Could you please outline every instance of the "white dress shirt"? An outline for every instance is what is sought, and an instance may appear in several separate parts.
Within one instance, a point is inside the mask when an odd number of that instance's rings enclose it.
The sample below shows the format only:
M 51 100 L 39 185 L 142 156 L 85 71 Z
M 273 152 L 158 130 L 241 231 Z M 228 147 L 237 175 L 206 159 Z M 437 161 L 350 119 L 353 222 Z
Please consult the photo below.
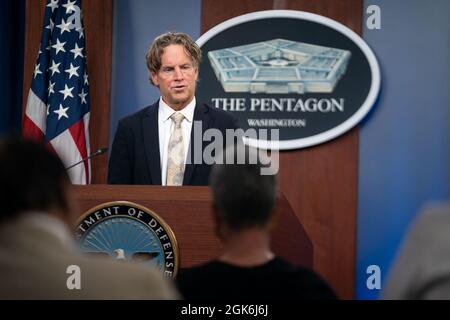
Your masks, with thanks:
M 174 128 L 174 123 L 170 118 L 176 111 L 169 106 L 160 97 L 159 104 L 158 119 L 159 141 L 161 168 L 161 177 L 162 185 L 166 186 L 167 167 L 168 151 L 168 147 L 171 134 Z M 183 109 L 177 112 L 179 112 L 185 116 L 181 124 L 185 151 L 185 164 L 187 158 L 189 147 L 194 114 L 196 103 L 196 98 L 194 97 L 192 101 Z

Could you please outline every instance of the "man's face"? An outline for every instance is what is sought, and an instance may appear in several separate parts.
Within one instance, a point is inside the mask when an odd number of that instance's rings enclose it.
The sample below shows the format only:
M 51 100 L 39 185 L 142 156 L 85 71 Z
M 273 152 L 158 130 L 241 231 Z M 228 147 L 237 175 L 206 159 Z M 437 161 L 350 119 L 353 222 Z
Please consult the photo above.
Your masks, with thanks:
M 198 77 L 198 67 L 193 65 L 192 59 L 186 52 L 183 46 L 179 45 L 170 45 L 165 48 L 161 57 L 161 67 L 156 74 L 151 74 L 153 83 L 159 87 L 160 93 L 165 103 L 166 103 L 175 110 L 181 110 L 192 100 L 195 94 L 196 84 Z

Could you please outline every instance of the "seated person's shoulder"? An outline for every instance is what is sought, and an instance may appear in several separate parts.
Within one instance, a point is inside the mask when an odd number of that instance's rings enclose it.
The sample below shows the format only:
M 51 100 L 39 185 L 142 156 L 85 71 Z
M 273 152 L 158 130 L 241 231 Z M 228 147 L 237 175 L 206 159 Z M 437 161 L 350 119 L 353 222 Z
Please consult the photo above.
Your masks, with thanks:
M 447 227 L 450 222 L 450 202 L 429 202 L 421 209 L 417 218 L 417 224 L 433 224 L 440 225 L 443 223 L 445 223 Z
M 80 259 L 80 266 L 84 283 L 87 290 L 90 286 L 93 292 L 99 292 L 104 291 L 105 296 L 113 299 L 117 298 L 122 299 L 177 299 L 178 295 L 173 287 L 171 281 L 165 278 L 159 271 L 154 268 L 141 266 L 131 262 L 117 261 L 108 258 L 84 257 Z
M 315 300 L 335 300 L 337 297 L 330 285 L 319 275 L 314 271 L 308 268 L 295 266 L 280 258 L 277 258 L 273 263 L 274 267 L 273 272 L 277 272 L 281 277 L 280 281 L 286 282 L 286 290 L 291 290 L 293 295 L 298 299 Z
M 224 292 L 228 290 L 234 291 L 236 287 L 241 287 L 242 291 L 235 296 L 243 295 L 255 290 L 259 292 L 252 294 L 260 294 L 265 290 L 270 290 L 265 297 L 263 293 L 262 298 L 272 299 L 317 300 L 332 300 L 337 299 L 336 295 L 331 288 L 320 276 L 310 269 L 302 267 L 296 267 L 280 258 L 276 258 L 265 265 L 249 268 L 232 266 L 227 264 L 216 261 L 212 261 L 206 264 L 181 270 L 177 277 L 177 283 L 181 293 L 188 297 L 205 297 L 205 292 L 209 292 L 212 287 L 219 288 Z M 247 288 L 253 285 L 253 289 Z M 278 292 L 273 296 L 274 292 Z
M 176 278 L 178 282 L 195 281 L 202 278 L 208 278 L 215 277 L 218 273 L 219 275 L 222 273 L 222 269 L 220 268 L 220 264 L 216 263 L 216 261 L 212 261 L 200 265 L 194 266 L 187 268 L 180 269 L 178 273 Z
M 303 299 L 320 300 L 334 300 L 338 298 L 335 293 L 328 283 L 319 275 L 317 273 L 310 269 L 302 267 L 298 267 L 287 273 L 287 279 L 291 279 L 293 284 L 295 285 L 298 292 L 298 296 Z

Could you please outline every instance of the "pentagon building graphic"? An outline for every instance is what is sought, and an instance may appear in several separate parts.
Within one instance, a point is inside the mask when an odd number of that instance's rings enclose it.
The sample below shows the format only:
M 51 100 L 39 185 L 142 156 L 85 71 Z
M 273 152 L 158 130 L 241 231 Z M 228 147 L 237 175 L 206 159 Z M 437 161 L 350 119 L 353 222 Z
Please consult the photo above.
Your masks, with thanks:
M 340 78 L 345 74 L 352 52 L 343 50 L 280 39 L 273 40 L 208 52 L 208 56 L 212 67 L 223 88 L 227 92 L 244 92 L 278 94 L 297 93 L 301 94 L 309 92 L 313 93 L 332 93 Z

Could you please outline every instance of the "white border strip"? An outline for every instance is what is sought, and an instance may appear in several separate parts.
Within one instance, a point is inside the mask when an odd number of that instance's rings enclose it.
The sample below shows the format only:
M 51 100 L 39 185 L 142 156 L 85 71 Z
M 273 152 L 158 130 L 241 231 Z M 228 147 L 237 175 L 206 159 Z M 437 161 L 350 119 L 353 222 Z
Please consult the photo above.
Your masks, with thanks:
M 50 143 L 55 151 L 58 155 L 63 163 L 66 167 L 70 166 L 82 160 L 82 158 L 78 148 L 68 128 L 55 138 L 50 141 Z M 81 163 L 67 171 L 73 185 L 83 185 L 87 183 L 86 179 L 85 168 L 85 163 Z
M 46 129 L 47 107 L 39 97 L 34 93 L 32 89 L 30 89 L 28 96 L 26 108 L 25 112 L 28 117 L 42 132 L 45 136 Z
M 257 20 L 273 18 L 291 18 L 315 22 L 331 28 L 350 38 L 362 51 L 365 55 L 370 65 L 372 80 L 370 91 L 366 99 L 360 108 L 348 119 L 334 128 L 319 134 L 305 138 L 280 141 L 275 142 L 262 140 L 246 139 L 246 143 L 251 146 L 265 149 L 284 150 L 297 149 L 316 145 L 333 139 L 343 134 L 358 124 L 367 114 L 373 106 L 379 93 L 381 80 L 379 64 L 374 54 L 368 45 L 360 36 L 350 29 L 342 24 L 336 21 L 326 17 L 306 12 L 290 10 L 266 10 L 242 15 L 228 20 L 214 27 L 201 36 L 196 42 L 200 47 L 216 35 L 225 30 L 242 23 Z

